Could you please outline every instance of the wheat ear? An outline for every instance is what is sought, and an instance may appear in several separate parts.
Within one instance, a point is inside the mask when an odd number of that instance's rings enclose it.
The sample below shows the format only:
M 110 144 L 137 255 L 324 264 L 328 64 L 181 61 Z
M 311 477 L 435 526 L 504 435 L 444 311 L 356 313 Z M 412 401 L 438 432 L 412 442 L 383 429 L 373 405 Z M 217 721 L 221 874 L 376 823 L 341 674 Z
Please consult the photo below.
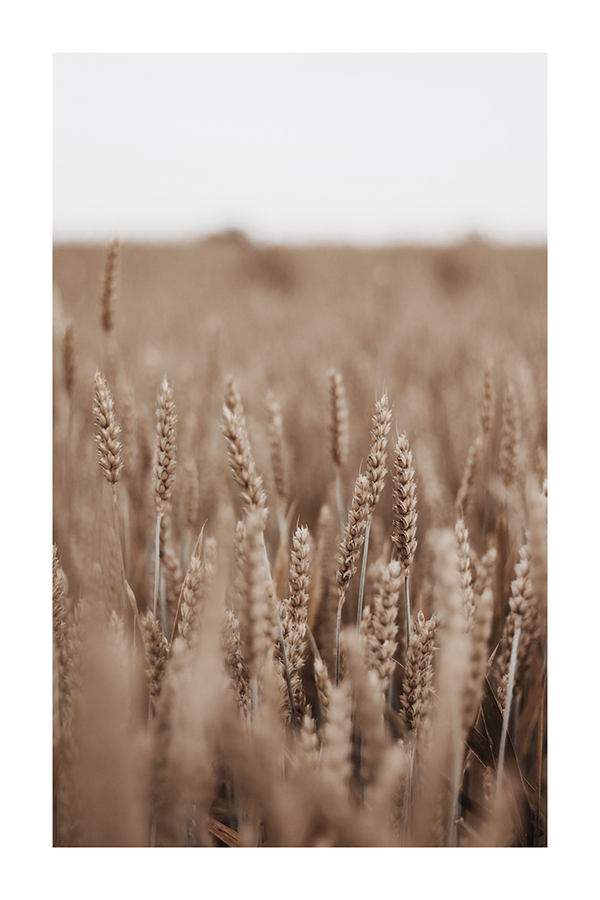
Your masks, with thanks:
M 306 527 L 298 526 L 294 534 L 291 553 L 289 586 L 290 590 L 289 599 L 281 604 L 280 613 L 282 633 L 294 708 L 299 721 L 303 719 L 306 709 L 306 698 L 301 677 L 301 671 L 307 657 L 307 627 L 308 605 L 310 535 Z
M 336 492 L 341 532 L 344 527 L 344 506 L 341 487 L 341 475 L 348 461 L 349 449 L 349 417 L 344 383 L 341 374 L 331 367 L 328 373 L 329 380 L 331 453 L 335 468 Z
M 276 400 L 272 391 L 268 391 L 266 399 L 266 406 L 268 422 L 268 441 L 278 509 L 278 519 L 280 531 L 283 534 L 285 527 L 285 518 L 289 503 L 289 497 L 287 477 L 284 462 L 284 452 L 283 425 L 280 406 Z
M 503 414 L 502 431 L 499 462 L 500 475 L 507 495 L 517 479 L 517 456 L 519 447 L 520 431 L 516 393 L 513 384 L 509 383 L 506 389 L 503 402 Z
M 495 409 L 495 395 L 493 379 L 493 364 L 491 359 L 487 359 L 485 367 L 484 374 L 483 401 L 481 416 L 481 424 L 484 447 L 483 476 L 484 483 L 486 483 L 488 478 L 489 468 L 490 448 Z M 483 535 L 485 535 L 487 527 L 488 511 L 488 491 L 484 493 Z
M 507 705 L 507 698 L 510 662 L 512 658 L 512 647 L 517 630 L 521 631 L 519 651 L 515 660 L 513 677 L 515 698 L 520 689 L 529 663 L 528 652 L 539 635 L 538 611 L 535 605 L 531 579 L 529 546 L 525 543 L 520 547 L 519 560 L 515 567 L 515 577 L 511 584 L 511 596 L 509 600 L 509 610 L 505 625 L 503 637 L 503 652 L 499 660 L 500 672 L 500 681 L 497 694 L 502 709 Z
M 97 371 L 95 377 L 95 393 L 94 404 L 95 422 L 97 430 L 96 439 L 98 460 L 102 471 L 112 490 L 114 526 L 122 588 L 124 614 L 128 614 L 128 598 L 120 536 L 120 529 L 117 502 L 116 486 L 121 477 L 123 468 L 122 453 L 122 446 L 119 439 L 120 428 L 116 421 L 114 410 L 113 398 L 105 378 Z
M 104 345 L 106 370 L 111 378 L 114 374 L 112 367 L 112 335 L 115 324 L 119 266 L 120 244 L 118 239 L 114 239 L 107 247 L 100 298 L 101 312 L 101 323 L 104 334 Z
M 369 650 L 370 664 L 378 675 L 383 693 L 387 693 L 395 668 L 394 654 L 397 648 L 396 640 L 398 628 L 397 620 L 402 582 L 401 566 L 398 560 L 392 560 L 388 564 L 380 563 L 378 567 L 371 608 L 366 608 L 369 612 L 367 619 L 368 623 L 364 629 L 365 636 Z
M 226 665 L 230 678 L 231 687 L 236 695 L 239 708 L 244 714 L 249 715 L 251 708 L 251 675 L 245 659 L 240 633 L 240 620 L 233 610 L 227 609 L 225 615 L 222 628 L 222 647 Z
M 157 419 L 156 432 L 156 439 L 153 476 L 156 516 L 154 601 L 153 610 L 156 617 L 159 589 L 160 551 L 160 537 L 161 519 L 164 514 L 166 504 L 170 498 L 174 481 L 176 465 L 176 424 L 177 420 L 173 396 L 173 392 L 165 376 L 158 393 L 156 415 Z M 165 628 L 166 610 L 162 611 L 163 628 Z
M 481 419 L 482 433 L 486 443 L 490 440 L 494 414 L 495 398 L 493 380 L 493 364 L 491 359 L 487 359 L 485 364 L 484 375 L 483 402 L 482 406 Z
M 463 593 L 465 617 L 466 617 L 466 631 L 468 632 L 472 629 L 475 609 L 474 591 L 470 555 L 469 533 L 463 518 L 458 518 L 455 527 L 457 542 L 459 574 Z
M 141 620 L 141 626 L 143 635 L 148 677 L 150 687 L 149 700 L 151 713 L 156 714 L 156 706 L 162 685 L 162 681 L 166 672 L 169 655 L 169 644 L 158 621 L 151 610 L 148 610 Z
M 377 503 L 385 484 L 388 434 L 391 426 L 392 411 L 389 407 L 387 394 L 384 394 L 377 403 L 372 423 L 371 439 L 366 471 L 370 489 L 361 574 L 357 611 L 357 628 L 360 632 L 361 625 L 367 562 L 371 522 Z
M 478 435 L 470 447 L 468 452 L 462 479 L 457 495 L 456 502 L 456 511 L 457 517 L 464 519 L 472 503 L 474 494 L 475 484 L 475 478 L 481 458 L 483 447 L 483 439 L 481 435 Z
M 75 348 L 73 323 L 69 322 L 66 326 L 63 337 L 62 348 L 62 358 L 63 380 L 67 397 L 68 409 L 65 462 L 66 482 L 70 483 L 72 470 L 72 457 L 73 449 L 72 445 L 73 395 L 75 379 Z
M 402 695 L 400 700 L 401 710 L 401 715 L 415 740 L 419 737 L 423 722 L 427 716 L 432 692 L 433 674 L 433 669 L 432 665 L 435 637 L 438 625 L 438 621 L 435 614 L 426 622 L 423 612 L 419 610 L 414 626 L 414 638 L 411 642 L 407 652 L 406 667 L 402 687 Z
M 110 333 L 114 327 L 115 321 L 118 270 L 119 260 L 119 243 L 118 239 L 114 239 L 109 245 L 107 249 L 104 272 L 101 297 L 101 321 L 103 329 L 106 333 Z
M 264 491 L 262 479 L 257 472 L 248 437 L 244 415 L 240 405 L 234 413 L 226 401 L 223 410 L 223 417 L 222 430 L 227 443 L 229 464 L 235 480 L 241 489 L 241 493 L 246 509 L 251 510 L 260 510 L 262 519 L 263 527 L 266 522 L 266 495 Z
M 366 475 L 359 475 L 356 480 L 351 506 L 349 510 L 343 538 L 340 547 L 339 565 L 336 575 L 339 595 L 336 628 L 336 667 L 335 684 L 339 684 L 340 672 L 340 646 L 342 609 L 345 601 L 349 583 L 356 571 L 359 555 L 364 543 L 367 522 L 370 494 L 369 480 Z
M 416 505 L 417 495 L 412 453 L 405 432 L 398 437 L 394 453 L 393 484 L 393 518 L 392 541 L 403 570 L 405 595 L 407 639 L 407 648 L 410 644 L 411 636 L 411 622 L 409 588 L 409 574 L 417 546 L 416 534 L 417 512 Z

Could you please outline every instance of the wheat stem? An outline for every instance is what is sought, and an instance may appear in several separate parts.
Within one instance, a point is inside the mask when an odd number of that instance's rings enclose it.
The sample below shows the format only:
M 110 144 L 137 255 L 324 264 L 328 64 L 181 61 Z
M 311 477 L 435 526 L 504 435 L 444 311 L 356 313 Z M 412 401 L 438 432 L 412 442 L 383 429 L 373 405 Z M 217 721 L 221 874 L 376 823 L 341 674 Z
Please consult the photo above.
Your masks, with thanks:
M 367 560 L 371 523 L 370 519 L 366 524 L 363 552 L 361 567 L 361 572 L 357 611 L 357 629 L 360 634 L 362 620 L 366 574 Z
M 410 607 L 409 584 L 409 580 L 408 573 L 405 573 L 404 580 L 404 591 L 405 601 L 406 621 L 407 643 L 407 650 L 410 646 L 411 638 L 411 612 Z
M 112 494 L 115 538 L 116 542 L 122 589 L 122 594 L 124 615 L 127 616 L 128 608 L 129 607 L 127 593 L 123 556 L 122 552 L 120 536 L 120 527 L 117 500 L 116 485 L 112 484 Z
M 513 639 L 508 677 L 508 685 L 507 689 L 500 744 L 498 758 L 498 768 L 496 794 L 498 799 L 500 798 L 502 785 L 505 753 L 508 731 L 508 727 L 511 709 L 517 657 L 519 639 L 521 630 L 520 624 L 516 627 Z
M 156 519 L 155 540 L 155 561 L 154 584 L 153 607 L 154 616 L 157 617 L 157 610 L 159 590 L 160 551 L 160 537 L 161 515 L 159 512 Z M 165 624 L 163 620 L 163 629 Z

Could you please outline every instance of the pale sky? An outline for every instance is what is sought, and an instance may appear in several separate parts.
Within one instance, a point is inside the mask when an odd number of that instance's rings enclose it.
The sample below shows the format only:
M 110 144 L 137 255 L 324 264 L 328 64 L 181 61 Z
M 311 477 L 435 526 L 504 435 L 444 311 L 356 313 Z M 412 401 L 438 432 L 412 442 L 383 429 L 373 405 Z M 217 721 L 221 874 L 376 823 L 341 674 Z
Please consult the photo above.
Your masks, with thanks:
M 183 239 L 230 227 L 242 228 L 255 239 L 271 241 L 442 241 L 459 239 L 473 232 L 505 241 L 545 241 L 547 235 L 546 54 L 478 53 L 467 54 L 335 53 L 292 53 L 57 54 L 53 55 L 54 239 Z

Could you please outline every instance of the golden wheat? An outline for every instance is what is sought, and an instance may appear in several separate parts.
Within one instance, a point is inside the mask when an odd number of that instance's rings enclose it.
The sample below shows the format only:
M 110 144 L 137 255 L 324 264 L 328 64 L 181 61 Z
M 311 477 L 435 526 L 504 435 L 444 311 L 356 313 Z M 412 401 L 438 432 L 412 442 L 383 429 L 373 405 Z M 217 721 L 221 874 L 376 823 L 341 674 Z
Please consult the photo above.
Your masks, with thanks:
M 494 281 L 480 281 L 479 248 L 458 248 L 450 257 L 477 289 L 449 302 L 453 290 L 426 250 L 400 255 L 407 280 L 426 276 L 432 307 L 423 312 L 407 291 L 404 311 L 392 268 L 372 322 L 348 317 L 346 293 L 366 262 L 345 250 L 329 251 L 332 273 L 327 305 L 312 299 L 328 257 L 297 253 L 299 303 L 272 293 L 274 258 L 257 255 L 245 276 L 257 280 L 246 306 L 235 293 L 232 262 L 240 251 L 223 242 L 196 249 L 217 281 L 225 268 L 231 281 L 220 281 L 224 314 L 193 333 L 194 307 L 184 300 L 169 309 L 176 346 L 150 313 L 136 317 L 139 332 L 124 335 L 129 319 L 116 320 L 117 272 L 130 264 L 135 249 L 116 243 L 90 257 L 103 273 L 101 326 L 89 323 L 68 286 L 69 326 L 57 329 L 55 454 L 71 449 L 70 466 L 55 466 L 55 531 L 53 553 L 53 768 L 54 844 L 61 846 L 437 846 L 543 846 L 546 842 L 546 678 L 547 588 L 544 364 L 518 322 L 521 307 L 500 308 L 486 342 L 474 338 L 490 318 L 479 307 Z M 123 428 L 121 433 L 109 384 L 92 357 L 110 338 L 112 355 L 107 360 Z M 140 267 L 140 296 L 157 312 L 166 286 L 147 281 Z M 498 337 L 507 353 L 504 372 L 483 344 Z M 387 440 L 394 416 L 398 435 L 387 485 Z M 503 416 L 494 415 L 494 398 L 504 378 Z M 322 365 L 335 345 L 342 371 Z M 94 388 L 95 443 L 91 432 L 89 395 Z M 182 419 L 178 448 L 173 383 Z M 451 330 L 462 303 L 466 327 Z M 273 352 L 257 355 L 256 346 L 268 337 Z M 196 365 L 198 335 L 202 333 L 202 365 Z M 483 408 L 476 390 L 484 367 Z M 374 250 L 364 277 L 372 284 Z M 417 508 L 417 468 L 424 504 Z M 372 408 L 383 375 L 387 388 Z M 497 251 L 506 267 L 521 265 Z M 521 431 L 521 408 L 532 428 Z M 304 302 L 315 313 L 309 329 Z M 74 332 L 78 337 L 77 371 L 74 362 Z M 414 434 L 415 459 L 405 433 Z

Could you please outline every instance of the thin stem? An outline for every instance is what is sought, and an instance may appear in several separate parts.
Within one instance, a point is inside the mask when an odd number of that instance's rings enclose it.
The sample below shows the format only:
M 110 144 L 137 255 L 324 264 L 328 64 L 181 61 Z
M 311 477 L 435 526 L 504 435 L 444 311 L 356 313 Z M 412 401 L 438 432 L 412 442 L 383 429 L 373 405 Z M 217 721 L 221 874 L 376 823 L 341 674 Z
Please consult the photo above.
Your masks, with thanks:
M 544 733 L 544 719 L 546 687 L 546 661 L 547 649 L 544 655 L 544 661 L 542 675 L 541 691 L 537 735 L 536 774 L 536 781 L 537 793 L 534 824 L 536 841 L 538 839 L 540 828 L 540 800 L 542 793 L 543 755 Z
M 406 610 L 406 617 L 407 639 L 407 649 L 409 648 L 411 639 L 411 624 L 410 603 L 409 592 L 408 573 L 406 571 L 404 581 L 405 602 Z
M 364 592 L 366 576 L 367 559 L 371 522 L 369 519 L 366 526 L 364 543 L 362 561 L 357 614 L 357 629 L 360 635 L 362 616 Z
M 130 571 L 130 537 L 129 512 L 128 491 L 125 489 L 123 497 L 123 525 L 124 535 L 123 539 L 124 547 L 124 569 L 128 574 Z
M 489 507 L 489 493 L 487 488 L 489 464 L 489 442 L 486 438 L 484 445 L 483 472 L 484 498 L 483 523 L 482 530 L 482 539 L 485 544 L 485 538 L 487 531 L 487 527 Z
M 341 484 L 341 479 L 339 469 L 336 472 L 336 493 L 340 522 L 341 534 L 344 534 L 346 515 L 342 497 Z
M 391 676 L 387 691 L 387 702 L 390 708 L 394 708 L 393 704 L 394 690 L 394 685 L 395 673 L 393 672 Z
M 508 682 L 503 720 L 498 760 L 497 791 L 497 798 L 499 798 L 501 790 L 503 774 L 505 751 L 508 732 L 508 726 L 511 708 L 517 655 L 521 626 L 519 625 L 516 629 L 514 635 L 511 653 Z
M 452 803 L 449 812 L 449 819 L 445 845 L 449 847 L 457 847 L 458 833 L 457 825 L 460 815 L 460 804 L 459 795 L 463 771 L 462 773 L 461 755 L 456 740 L 453 740 L 454 751 L 453 768 L 451 788 L 451 795 Z
M 157 612 L 159 588 L 160 551 L 160 533 L 161 515 L 160 512 L 157 516 L 155 538 L 155 568 L 154 591 L 153 609 L 155 618 L 157 616 Z
M 411 745 L 408 750 L 408 763 L 403 807 L 402 812 L 400 836 L 400 845 L 405 847 L 411 820 L 411 809 L 414 790 L 415 762 L 415 747 Z
M 337 611 L 336 632 L 336 656 L 335 679 L 335 684 L 337 687 L 339 683 L 340 669 L 341 645 L 341 626 L 342 610 L 345 599 L 345 592 L 341 592 Z
M 123 558 L 120 537 L 120 529 L 117 502 L 116 485 L 112 484 L 112 490 L 113 508 L 115 535 L 119 564 L 121 579 L 123 598 L 124 615 L 127 616 L 128 608 L 128 599 L 125 576 Z

